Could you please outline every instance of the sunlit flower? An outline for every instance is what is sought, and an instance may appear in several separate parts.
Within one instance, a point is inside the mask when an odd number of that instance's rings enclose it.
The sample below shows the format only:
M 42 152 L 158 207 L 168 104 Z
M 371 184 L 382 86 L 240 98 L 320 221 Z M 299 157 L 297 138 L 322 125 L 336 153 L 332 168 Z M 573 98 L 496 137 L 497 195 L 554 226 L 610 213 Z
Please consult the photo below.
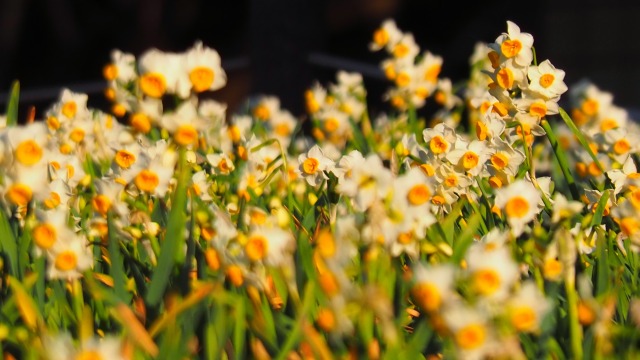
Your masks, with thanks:
M 519 277 L 519 271 L 516 263 L 511 255 L 509 247 L 503 246 L 489 247 L 481 243 L 473 245 L 467 252 L 466 257 L 467 269 L 472 287 L 474 291 L 484 297 L 494 300 L 501 300 L 506 298 L 509 294 L 510 289 Z
M 226 83 L 226 74 L 221 66 L 221 60 L 219 54 L 215 50 L 205 46 L 201 41 L 197 41 L 185 54 L 185 68 L 188 74 L 188 77 L 194 92 L 198 93 L 209 90 L 216 90 L 222 88 Z
M 271 227 L 259 225 L 252 228 L 251 232 L 247 236 L 246 243 L 244 246 L 245 254 L 249 260 L 254 262 L 263 261 L 267 264 L 273 266 L 278 266 L 283 264 L 288 253 L 292 251 L 295 246 L 293 235 L 289 232 L 278 227 Z
M 398 42 L 402 35 L 401 31 L 397 27 L 394 21 L 390 19 L 384 21 L 380 27 L 374 32 L 373 37 L 373 41 L 369 45 L 369 50 L 376 51 L 386 47 L 392 46 L 394 44 Z
M 518 331 L 523 332 L 535 332 L 539 331 L 541 322 L 551 307 L 551 303 L 540 291 L 534 282 L 527 280 L 521 287 L 517 293 L 509 299 L 506 308 L 506 313 L 512 326 Z
M 325 156 L 322 150 L 318 145 L 314 145 L 306 154 L 301 154 L 298 158 L 298 168 L 296 172 L 307 181 L 310 186 L 319 186 L 324 180 L 328 180 L 328 176 L 324 172 L 329 171 L 334 166 L 334 162 L 332 160 Z
M 507 33 L 504 33 L 497 38 L 495 44 L 489 45 L 503 57 L 507 59 L 512 59 L 517 66 L 524 67 L 530 65 L 533 59 L 532 45 L 534 40 L 532 35 L 525 32 L 521 32 L 520 28 L 514 23 L 510 21 L 507 21 Z
M 419 263 L 413 267 L 413 285 L 411 291 L 413 301 L 421 308 L 428 312 L 434 312 L 440 310 L 454 294 L 455 268 L 449 264 L 445 264 L 432 266 L 425 266 Z
M 465 305 L 459 304 L 446 308 L 442 315 L 445 323 L 455 343 L 459 358 L 478 360 L 484 358 L 490 349 L 494 337 L 493 330 L 490 325 L 486 314 L 477 309 L 469 307 Z
M 546 98 L 550 99 L 558 97 L 567 91 L 569 89 L 564 82 L 565 73 L 563 70 L 557 69 L 546 59 L 537 66 L 530 66 L 528 70 L 528 76 L 530 81 L 529 90 L 540 94 Z
M 524 230 L 524 226 L 536 217 L 539 213 L 541 209 L 539 205 L 540 199 L 540 194 L 536 188 L 530 182 L 523 180 L 517 180 L 507 186 L 496 190 L 495 205 L 502 210 L 513 234 L 516 236 L 520 235 Z

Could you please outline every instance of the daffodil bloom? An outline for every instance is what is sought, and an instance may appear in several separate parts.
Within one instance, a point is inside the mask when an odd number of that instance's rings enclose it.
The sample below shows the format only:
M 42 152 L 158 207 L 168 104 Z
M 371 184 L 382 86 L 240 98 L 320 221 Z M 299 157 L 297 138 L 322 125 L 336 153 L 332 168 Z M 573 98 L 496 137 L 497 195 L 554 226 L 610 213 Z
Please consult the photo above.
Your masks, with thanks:
M 55 335 L 45 335 L 43 338 L 43 347 L 46 355 L 43 359 L 50 360 L 66 360 L 70 359 L 85 360 L 122 360 L 126 359 L 124 352 L 124 346 L 121 340 L 112 335 L 108 335 L 102 338 L 93 337 L 83 340 L 79 346 L 74 345 L 71 335 L 65 332 L 62 332 Z
M 526 72 L 524 68 L 521 68 L 516 65 L 513 60 L 509 59 L 503 63 L 497 68 L 492 71 L 487 73 L 495 85 L 501 89 L 506 90 L 510 90 L 518 88 L 526 88 L 527 83 L 526 80 Z
M 103 76 L 108 82 L 117 81 L 125 84 L 135 79 L 136 78 L 135 61 L 136 60 L 134 55 L 129 53 L 125 53 L 117 49 L 112 50 L 110 55 L 111 59 L 111 63 L 107 64 L 103 69 Z
M 224 153 L 213 153 L 206 156 L 207 160 L 212 167 L 211 169 L 213 174 L 218 175 L 228 175 L 235 169 L 235 165 L 228 155 Z
M 246 243 L 244 246 L 245 255 L 250 261 L 255 262 L 263 261 L 270 266 L 278 266 L 283 264 L 287 256 L 293 249 L 295 245 L 293 236 L 290 232 L 277 227 L 272 227 L 261 225 L 252 227 L 251 231 L 247 236 Z
M 12 151 L 12 159 L 16 165 L 27 167 L 36 166 L 41 166 L 47 162 L 48 158 L 48 147 L 50 143 L 44 123 L 40 122 L 35 122 L 29 125 L 10 128 L 7 132 L 7 140 Z
M 444 322 L 456 346 L 458 358 L 471 359 L 481 359 L 485 358 L 491 348 L 494 341 L 494 331 L 490 324 L 486 314 L 479 309 L 460 304 L 455 304 L 446 308 L 442 314 Z
M 267 137 L 278 139 L 283 149 L 286 149 L 290 143 L 298 122 L 297 120 L 289 111 L 281 110 L 272 116 L 268 121 L 270 133 Z
M 622 191 L 635 183 L 640 177 L 632 157 L 628 155 L 622 163 L 622 169 L 613 169 L 606 172 L 606 176 L 610 179 L 614 186 L 614 196 L 618 194 Z
M 174 142 L 179 145 L 191 148 L 198 145 L 199 134 L 207 128 L 208 122 L 199 116 L 196 108 L 192 102 L 183 102 L 176 110 L 175 112 L 169 113 L 165 113 L 159 123 L 172 134 Z
M 494 301 L 501 301 L 508 297 L 510 290 L 513 285 L 519 278 L 519 272 L 517 264 L 513 259 L 509 246 L 500 246 L 490 247 L 481 243 L 477 243 L 470 247 L 465 257 L 467 265 L 466 271 L 468 274 L 470 283 L 475 292 L 481 296 Z
M 515 149 L 507 142 L 499 138 L 495 138 L 494 152 L 490 155 L 489 160 L 490 164 L 488 165 L 497 171 L 502 172 L 511 177 L 515 177 L 521 164 L 525 161 L 525 155 L 519 150 Z
M 451 80 L 447 78 L 437 80 L 437 89 L 435 95 L 435 101 L 445 108 L 450 110 L 459 105 L 462 104 L 462 100 L 455 94 L 453 92 Z
M 450 299 L 455 296 L 454 284 L 455 276 L 455 268 L 449 264 L 443 264 L 428 266 L 418 262 L 413 268 L 413 285 L 411 289 L 411 296 L 415 304 L 427 312 L 432 313 L 441 310 Z
M 593 132 L 594 133 L 602 132 L 603 133 L 613 129 L 620 128 L 626 128 L 629 121 L 628 111 L 620 107 L 613 105 L 609 106 L 609 107 L 601 109 L 596 117 Z
M 525 281 L 522 285 L 518 292 L 508 300 L 506 307 L 506 314 L 512 327 L 519 332 L 526 332 L 533 333 L 538 332 L 542 321 L 551 308 L 551 301 L 544 296 L 533 281 Z
M 350 174 L 344 177 L 343 181 L 338 184 L 337 191 L 351 198 L 356 209 L 363 211 L 367 209 L 376 201 L 386 197 L 391 188 L 393 180 L 393 176 L 389 170 L 383 166 L 382 161 L 376 154 L 370 154 L 362 161 L 358 161 L 351 167 Z
M 5 173 L 4 182 L 4 186 L 0 187 L 6 204 L 20 208 L 24 208 L 29 205 L 32 201 L 41 202 L 49 198 L 50 194 L 47 177 L 48 168 L 45 161 L 33 166 L 24 166 L 16 164 Z
M 74 233 L 73 236 L 57 240 L 47 252 L 49 266 L 47 272 L 48 279 L 61 279 L 70 280 L 82 277 L 82 272 L 89 269 L 93 266 L 93 254 L 91 248 L 87 246 L 87 239 L 83 236 Z
M 556 193 L 553 199 L 553 211 L 551 219 L 551 223 L 557 223 L 565 219 L 569 219 L 573 216 L 580 213 L 584 207 L 584 204 L 578 201 L 572 201 L 568 200 L 564 195 L 560 193 Z
M 488 112 L 483 116 L 477 120 L 475 127 L 475 134 L 477 139 L 481 141 L 487 141 L 490 143 L 499 142 L 501 136 L 504 131 L 506 126 L 505 122 L 501 119 L 499 115 L 493 112 Z
M 193 196 L 197 196 L 200 199 L 205 202 L 212 201 L 212 198 L 208 191 L 210 187 L 210 180 L 208 179 L 205 170 L 200 171 L 196 172 L 192 175 L 191 180 L 191 184 L 188 190 L 192 191 Z
M 251 113 L 253 116 L 255 118 L 262 121 L 267 121 L 280 110 L 280 101 L 277 97 L 273 96 L 261 96 L 253 107 Z
M 324 180 L 328 180 L 328 177 L 325 171 L 331 171 L 334 165 L 333 161 L 324 155 L 324 153 L 318 145 L 314 145 L 306 154 L 299 154 L 298 161 L 299 164 L 296 173 L 305 179 L 310 186 L 319 186 Z
M 462 173 L 466 173 L 472 176 L 478 176 L 485 168 L 486 162 L 491 158 L 495 151 L 491 148 L 487 146 L 485 142 L 477 140 L 473 140 L 467 144 L 456 143 L 456 148 L 452 150 L 446 155 L 446 159 L 456 166 Z
M 632 139 L 637 138 L 637 133 L 631 132 L 629 128 L 624 129 L 620 128 L 617 128 L 606 131 L 602 136 L 604 141 L 604 146 L 609 156 L 621 165 L 629 156 L 629 154 L 637 152 L 637 145 Z
M 184 56 L 185 66 L 191 86 L 192 90 L 197 93 L 209 90 L 216 90 L 222 88 L 226 83 L 226 74 L 221 66 L 221 60 L 219 54 L 215 50 L 205 46 L 201 41 L 197 41 L 192 48 L 187 51 Z
M 540 212 L 541 208 L 539 205 L 541 197 L 539 192 L 532 183 L 524 180 L 517 180 L 507 186 L 496 190 L 495 205 L 502 210 L 502 214 L 506 219 L 510 227 L 511 232 L 518 237 L 524 230 L 525 225 L 534 219 Z
M 490 47 L 495 50 L 505 59 L 512 59 L 515 64 L 520 67 L 525 67 L 530 65 L 533 59 L 533 53 L 532 48 L 534 39 L 532 35 L 525 32 L 521 32 L 520 27 L 511 21 L 507 21 L 507 33 L 504 33 L 495 40 L 495 44 L 490 44 Z
M 386 19 L 382 24 L 380 28 L 376 29 L 373 35 L 373 39 L 368 48 L 372 51 L 377 51 L 383 48 L 391 46 L 399 41 L 402 36 L 402 32 L 398 29 L 394 21 L 390 19 Z
M 423 137 L 429 151 L 439 158 L 444 157 L 452 149 L 458 138 L 454 129 L 446 124 L 442 123 L 432 128 L 426 128 L 423 132 Z
M 59 101 L 52 106 L 47 112 L 47 118 L 55 117 L 55 121 L 54 121 L 48 125 L 51 130 L 55 130 L 61 126 L 77 119 L 87 119 L 89 116 L 89 111 L 87 107 L 88 94 L 76 93 L 68 89 L 63 89 L 60 94 Z M 52 127 L 53 124 L 57 124 Z
M 528 89 L 523 92 L 523 97 L 515 99 L 513 101 L 518 111 L 526 112 L 541 119 L 548 115 L 558 114 L 559 110 L 559 106 L 557 102 L 558 98 L 548 99 Z
M 539 93 L 547 99 L 553 99 L 558 97 L 567 91 L 569 89 L 564 82 L 565 73 L 563 70 L 557 69 L 551 64 L 549 60 L 545 60 L 537 66 L 530 66 L 527 73 L 530 81 L 528 89 L 533 92 Z
M 152 49 L 145 52 L 140 58 L 138 64 L 138 69 L 139 75 L 138 82 L 138 86 L 141 92 L 145 95 L 152 98 L 160 98 L 167 94 L 176 94 L 183 99 L 188 96 L 191 87 L 185 69 L 184 54 L 166 53 L 156 49 Z

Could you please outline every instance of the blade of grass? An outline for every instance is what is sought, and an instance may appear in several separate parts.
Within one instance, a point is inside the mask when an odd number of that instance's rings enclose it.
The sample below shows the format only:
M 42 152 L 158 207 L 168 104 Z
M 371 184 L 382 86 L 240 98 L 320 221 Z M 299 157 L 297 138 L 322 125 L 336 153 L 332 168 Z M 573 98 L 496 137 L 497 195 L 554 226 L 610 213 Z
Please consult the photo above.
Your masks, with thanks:
M 590 146 L 583 134 L 572 120 L 570 116 L 566 112 L 563 108 L 559 107 L 559 112 L 561 117 L 565 123 L 576 137 L 582 146 L 588 153 L 594 162 L 597 166 L 602 172 L 606 171 L 596 156 L 592 151 Z
M 7 261 L 8 259 L 10 274 L 14 276 L 18 276 L 18 247 L 16 242 L 14 233 L 12 227 L 11 227 L 4 211 L 0 211 L 0 251 L 6 254 L 5 261 Z
M 109 273 L 114 283 L 114 291 L 116 296 L 126 303 L 128 303 L 130 299 L 126 287 L 126 283 L 127 279 L 125 273 L 123 263 L 123 257 L 120 251 L 120 242 L 116 234 L 116 230 L 113 221 L 113 215 L 112 211 L 108 211 L 107 215 L 108 235 L 108 248 L 110 259 Z
M 154 306 L 158 304 L 169 282 L 176 260 L 176 253 L 183 250 L 181 245 L 185 242 L 184 233 L 186 217 L 187 185 L 189 177 L 189 172 L 187 166 L 185 149 L 180 149 L 179 160 L 179 168 L 178 181 L 172 201 L 172 206 L 169 215 L 167 227 L 159 258 L 158 265 L 153 272 L 147 295 L 147 301 L 150 305 Z
M 6 112 L 7 119 L 6 120 L 6 126 L 15 126 L 18 122 L 18 107 L 19 103 L 20 83 L 16 79 L 12 84 L 7 105 Z
M 553 149 L 566 181 L 569 187 L 573 200 L 579 200 L 580 196 L 578 188 L 572 175 L 566 155 L 552 129 L 548 121 L 546 120 L 541 120 L 541 125 L 545 131 L 548 139 Z

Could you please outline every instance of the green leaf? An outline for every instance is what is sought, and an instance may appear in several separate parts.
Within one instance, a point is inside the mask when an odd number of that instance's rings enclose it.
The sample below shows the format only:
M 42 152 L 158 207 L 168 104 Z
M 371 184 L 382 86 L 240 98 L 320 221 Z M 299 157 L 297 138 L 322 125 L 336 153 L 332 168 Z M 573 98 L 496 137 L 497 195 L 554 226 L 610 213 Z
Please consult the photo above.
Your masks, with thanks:
M 5 261 L 8 261 L 9 265 L 10 274 L 18 277 L 18 248 L 12 227 L 11 227 L 4 211 L 0 210 L 0 253 L 4 253 Z
M 470 246 L 474 239 L 474 235 L 478 234 L 478 227 L 480 224 L 481 216 L 479 212 L 475 212 L 467 222 L 467 224 L 461 234 L 454 240 L 453 249 L 453 254 L 451 259 L 454 264 L 459 264 L 466 252 L 468 247 Z
M 559 112 L 561 117 L 572 132 L 576 137 L 582 146 L 588 153 L 599 169 L 604 173 L 605 169 L 599 161 L 596 156 L 592 151 L 587 140 L 581 130 L 579 130 L 575 123 L 574 123 L 570 117 L 563 108 L 559 107 Z
M 18 108 L 19 102 L 20 84 L 17 80 L 12 83 L 11 90 L 9 95 L 6 113 L 7 118 L 6 121 L 7 121 L 6 126 L 13 126 L 17 124 L 18 120 Z
M 153 272 L 147 295 L 147 301 L 150 305 L 154 306 L 159 303 L 169 282 L 176 260 L 177 251 L 182 253 L 182 246 L 185 242 L 184 233 L 186 218 L 187 186 L 189 179 L 189 173 L 186 163 L 186 154 L 184 149 L 180 149 L 179 171 L 178 180 L 174 195 L 172 201 L 172 206 L 169 215 L 167 229 L 161 247 L 160 257 L 157 266 Z
M 245 343 L 247 326 L 246 325 L 246 297 L 241 297 L 237 302 L 235 308 L 235 324 L 233 334 L 233 341 L 235 356 L 238 358 L 244 358 Z
M 110 260 L 109 274 L 113 278 L 114 284 L 114 289 L 116 296 L 126 303 L 128 303 L 130 299 L 126 287 L 127 278 L 124 270 L 123 257 L 120 251 L 120 241 L 117 235 L 113 219 L 113 215 L 112 211 L 108 211 L 107 215 L 108 233 L 108 248 Z
M 565 179 L 569 187 L 573 200 L 579 200 L 580 196 L 578 188 L 576 184 L 570 168 L 568 162 L 567 157 L 558 140 L 552 128 L 547 120 L 542 120 L 540 124 L 545 131 L 548 139 L 554 151 L 557 160 L 563 173 Z

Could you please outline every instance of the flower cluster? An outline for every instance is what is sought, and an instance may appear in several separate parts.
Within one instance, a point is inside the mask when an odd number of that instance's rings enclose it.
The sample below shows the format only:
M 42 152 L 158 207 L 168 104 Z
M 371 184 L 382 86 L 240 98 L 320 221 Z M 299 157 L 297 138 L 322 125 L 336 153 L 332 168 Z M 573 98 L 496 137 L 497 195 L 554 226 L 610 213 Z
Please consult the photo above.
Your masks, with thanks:
M 1 118 L 0 139 L 0 275 L 0 349 L 23 358 L 143 358 L 165 352 L 167 357 L 331 358 L 365 351 L 370 358 L 380 358 L 385 353 L 404 358 L 439 356 L 470 359 L 551 356 L 581 358 L 584 353 L 606 355 L 637 340 L 632 334 L 640 322 L 637 286 L 637 250 L 640 245 L 640 187 L 634 138 L 640 129 L 608 94 L 587 81 L 568 89 L 564 71 L 534 57 L 533 36 L 507 20 L 507 31 L 488 44 L 478 43 L 470 59 L 470 79 L 459 85 L 439 76 L 444 59 L 420 48 L 411 34 L 400 31 L 391 19 L 375 30 L 369 49 L 389 54 L 380 66 L 393 85 L 385 95 L 394 111 L 370 116 L 362 75 L 338 71 L 335 85 L 315 83 L 305 92 L 310 131 L 272 95 L 255 96 L 238 113 L 228 114 L 226 105 L 201 95 L 225 86 L 226 76 L 216 51 L 199 42 L 181 54 L 152 49 L 138 57 L 115 50 L 104 71 L 110 112 L 87 107 L 88 96 L 65 89 L 42 120 L 18 124 L 16 113 Z M 424 104 L 430 96 L 440 108 L 425 126 Z M 561 96 L 568 92 L 571 117 L 561 106 Z

